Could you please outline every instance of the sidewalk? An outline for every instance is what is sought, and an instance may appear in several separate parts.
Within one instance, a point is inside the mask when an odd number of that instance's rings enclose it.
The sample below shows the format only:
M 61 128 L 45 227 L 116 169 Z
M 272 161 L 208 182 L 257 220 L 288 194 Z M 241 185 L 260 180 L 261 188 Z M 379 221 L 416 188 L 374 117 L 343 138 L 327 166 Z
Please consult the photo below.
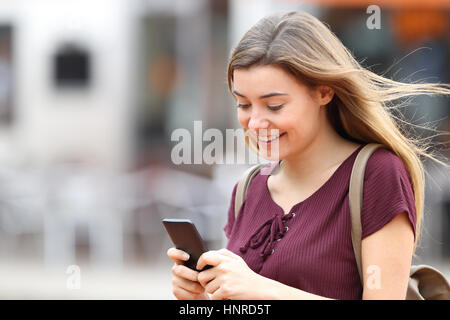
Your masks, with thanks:
M 67 281 L 70 275 L 66 273 L 66 268 L 46 270 L 41 265 L 26 263 L 14 263 L 2 261 L 0 265 L 0 300 L 9 299 L 96 299 L 104 300 L 113 299 L 164 300 L 175 299 L 171 291 L 171 263 L 150 266 L 125 266 L 122 270 L 96 269 L 80 266 L 81 273 L 80 278 L 80 289 L 67 289 Z M 450 263 L 429 263 L 440 271 L 450 280 Z
M 175 299 L 171 291 L 171 264 L 155 266 L 125 266 L 122 270 L 94 269 L 80 266 L 80 289 L 68 289 L 67 282 L 71 275 L 66 273 L 66 268 L 46 270 L 40 265 L 8 263 L 4 261 L 0 263 L 0 299 L 140 299 Z

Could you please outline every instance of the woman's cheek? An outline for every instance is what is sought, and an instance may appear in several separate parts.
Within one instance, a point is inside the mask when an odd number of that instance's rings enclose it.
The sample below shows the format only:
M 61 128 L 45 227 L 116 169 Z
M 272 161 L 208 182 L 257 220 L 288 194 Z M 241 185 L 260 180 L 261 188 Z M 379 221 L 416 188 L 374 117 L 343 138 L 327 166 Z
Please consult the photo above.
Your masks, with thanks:
M 238 110 L 237 114 L 238 118 L 238 121 L 242 127 L 247 128 L 248 128 L 249 116 L 243 111 L 239 109 Z
M 304 148 L 302 147 L 306 145 L 310 142 L 308 142 L 313 134 L 313 129 L 311 125 L 308 121 L 303 121 L 299 119 L 296 124 L 291 124 L 291 129 L 287 131 L 288 133 L 287 138 L 288 136 L 287 142 L 290 150 L 298 150 Z

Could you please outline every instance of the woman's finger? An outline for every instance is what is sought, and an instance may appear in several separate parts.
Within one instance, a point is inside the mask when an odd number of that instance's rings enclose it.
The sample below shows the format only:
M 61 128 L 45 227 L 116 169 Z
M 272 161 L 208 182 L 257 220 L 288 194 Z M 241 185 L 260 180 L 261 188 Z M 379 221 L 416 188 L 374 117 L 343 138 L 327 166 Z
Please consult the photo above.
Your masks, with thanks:
M 217 276 L 217 272 L 216 268 L 212 268 L 204 271 L 199 272 L 197 278 L 199 283 L 204 287 L 212 280 Z
M 197 299 L 197 295 L 201 295 L 202 293 L 199 294 L 190 292 L 191 291 L 186 290 L 183 288 L 178 286 L 174 286 L 172 292 L 177 299 L 180 300 L 188 300 Z
M 191 293 L 180 287 L 173 287 L 173 291 L 172 292 L 177 299 L 180 300 L 188 300 L 192 299 L 192 293 Z
M 176 263 L 178 264 L 182 264 L 185 261 L 189 260 L 189 254 L 179 249 L 173 248 L 169 248 L 167 252 L 168 257 Z
M 191 293 L 200 294 L 198 293 L 202 293 L 206 290 L 197 282 L 192 281 L 179 277 L 175 277 L 172 279 L 172 283 L 173 287 L 179 287 Z
M 204 290 L 208 293 L 213 294 L 220 288 L 220 284 L 219 281 L 212 279 L 214 280 L 210 281 L 204 286 Z
M 198 272 L 187 267 L 183 265 L 175 264 L 172 268 L 172 273 L 177 276 L 191 281 L 198 282 L 198 277 L 199 273 Z
M 216 290 L 215 290 L 211 297 L 212 300 L 224 300 L 229 299 L 225 294 L 225 293 L 222 287 L 220 287 Z
M 227 260 L 230 258 L 228 257 L 220 254 L 216 251 L 215 250 L 211 250 L 202 254 L 198 260 L 197 265 L 197 270 L 201 270 L 207 265 L 214 267 L 221 263 L 222 261 Z

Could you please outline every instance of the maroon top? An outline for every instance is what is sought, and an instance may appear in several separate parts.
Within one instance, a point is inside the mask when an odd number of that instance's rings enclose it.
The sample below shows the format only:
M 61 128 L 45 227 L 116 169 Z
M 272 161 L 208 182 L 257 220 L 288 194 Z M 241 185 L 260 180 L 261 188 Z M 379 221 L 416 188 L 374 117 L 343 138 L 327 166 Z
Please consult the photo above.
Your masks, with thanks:
M 263 276 L 302 290 L 322 296 L 337 299 L 362 299 L 362 288 L 352 247 L 351 236 L 351 224 L 349 206 L 349 183 L 352 167 L 358 153 L 364 145 L 360 145 L 338 168 L 329 179 L 313 194 L 305 200 L 293 206 L 288 214 L 284 215 L 283 209 L 272 200 L 267 185 L 268 175 L 257 174 L 253 179 L 236 221 L 234 215 L 234 201 L 237 185 L 233 189 L 231 202 L 228 213 L 228 221 L 224 229 L 229 240 L 227 249 L 241 256 L 252 270 Z M 415 233 L 416 215 L 413 190 L 409 174 L 400 158 L 385 149 L 377 149 L 369 159 L 365 172 L 364 185 L 364 198 L 361 218 L 363 238 L 379 230 L 401 212 L 406 211 Z M 271 163 L 272 169 L 278 163 Z

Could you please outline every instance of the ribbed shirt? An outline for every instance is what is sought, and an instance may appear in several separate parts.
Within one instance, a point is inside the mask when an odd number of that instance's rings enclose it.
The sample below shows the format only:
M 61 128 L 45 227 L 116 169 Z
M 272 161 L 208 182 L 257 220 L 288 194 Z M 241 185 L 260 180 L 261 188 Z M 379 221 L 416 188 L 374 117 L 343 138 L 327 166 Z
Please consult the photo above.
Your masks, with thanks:
M 328 180 L 308 198 L 294 205 L 286 215 L 283 210 L 272 198 L 267 185 L 268 175 L 259 174 L 254 177 L 248 189 L 245 199 L 236 220 L 234 214 L 234 202 L 237 184 L 233 188 L 227 223 L 224 229 L 229 240 L 227 249 L 241 256 L 250 268 L 258 274 L 296 288 L 318 295 L 335 299 L 362 299 L 362 289 L 351 241 L 351 225 L 349 203 L 349 184 L 352 167 L 358 153 L 364 145 L 361 145 L 339 166 Z M 361 213 L 362 239 L 379 230 L 398 214 L 406 211 L 415 235 L 416 215 L 414 196 L 410 176 L 400 158 L 386 149 L 377 149 L 370 157 L 367 164 L 364 179 L 363 203 Z M 268 171 L 273 170 L 278 163 L 271 163 Z

